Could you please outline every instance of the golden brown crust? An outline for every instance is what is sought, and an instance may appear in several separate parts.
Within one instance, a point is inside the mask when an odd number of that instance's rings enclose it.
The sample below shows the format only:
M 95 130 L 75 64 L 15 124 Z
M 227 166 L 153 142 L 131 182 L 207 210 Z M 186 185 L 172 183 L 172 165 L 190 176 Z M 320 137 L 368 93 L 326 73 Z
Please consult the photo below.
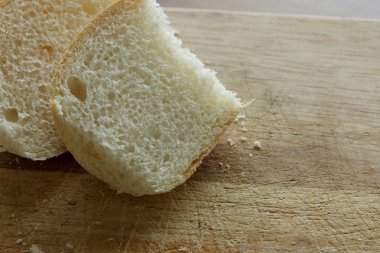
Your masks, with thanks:
M 183 173 L 183 175 L 185 179 L 183 182 L 179 182 L 176 186 L 178 186 L 183 183 L 189 178 L 193 175 L 202 162 L 204 158 L 206 158 L 215 147 L 217 145 L 218 141 L 222 135 L 226 132 L 228 128 L 232 123 L 238 114 L 240 112 L 236 111 L 238 112 L 233 113 L 225 123 L 223 129 L 219 135 L 218 134 L 209 146 L 208 146 L 206 150 L 201 151 L 199 155 L 190 165 Z

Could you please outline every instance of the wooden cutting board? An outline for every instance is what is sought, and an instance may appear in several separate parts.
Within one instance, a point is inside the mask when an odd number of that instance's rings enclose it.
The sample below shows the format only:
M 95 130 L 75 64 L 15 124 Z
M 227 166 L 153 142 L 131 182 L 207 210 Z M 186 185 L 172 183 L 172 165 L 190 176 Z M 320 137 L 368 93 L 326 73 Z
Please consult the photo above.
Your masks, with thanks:
M 168 194 L 135 198 L 128 195 L 117 195 L 104 184 L 84 171 L 69 154 L 44 162 L 33 162 L 5 153 L 0 154 L 0 252 L 23 252 L 35 244 L 45 253 L 56 252 L 270 252 L 380 252 L 380 22 L 370 21 L 213 12 L 172 10 L 167 12 L 185 45 L 193 49 L 208 66 L 218 71 L 220 79 L 246 102 L 255 97 L 255 103 L 244 110 L 245 116 L 235 123 L 191 179 L 183 185 Z M 255 139 L 261 141 L 262 150 L 253 149 Z

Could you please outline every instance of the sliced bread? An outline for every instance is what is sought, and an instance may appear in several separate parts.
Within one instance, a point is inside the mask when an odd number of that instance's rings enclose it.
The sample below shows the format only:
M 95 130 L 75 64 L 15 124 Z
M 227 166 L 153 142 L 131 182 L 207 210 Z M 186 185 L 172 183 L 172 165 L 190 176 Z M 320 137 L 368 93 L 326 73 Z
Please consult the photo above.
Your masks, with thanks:
M 191 176 L 201 162 L 215 146 L 218 139 L 234 119 L 241 108 L 240 101 L 220 83 L 213 71 L 206 69 L 199 59 L 187 49 L 182 48 L 180 40 L 176 38 L 162 9 L 154 0 L 120 0 L 108 8 L 94 20 L 74 41 L 53 79 L 55 98 L 52 103 L 53 116 L 59 133 L 68 149 L 85 169 L 107 183 L 115 190 L 137 196 L 167 192 L 182 183 Z
M 56 65 L 61 60 L 65 50 L 75 35 L 82 30 L 87 23 L 99 12 L 107 7 L 114 0 L 86 0 L 50 1 L 0 0 L 0 92 L 1 96 L 0 103 L 0 142 L 6 150 L 21 156 L 35 160 L 43 160 L 58 155 L 66 150 L 58 135 L 54 130 L 50 107 L 50 100 L 49 87 L 52 72 Z

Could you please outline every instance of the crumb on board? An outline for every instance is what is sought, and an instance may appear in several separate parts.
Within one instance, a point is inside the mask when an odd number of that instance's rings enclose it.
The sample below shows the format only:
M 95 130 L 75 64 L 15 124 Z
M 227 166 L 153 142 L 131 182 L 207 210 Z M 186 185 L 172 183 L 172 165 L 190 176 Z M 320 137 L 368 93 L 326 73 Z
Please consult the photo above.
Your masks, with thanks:
M 253 157 L 253 154 L 251 153 L 250 152 L 249 157 Z
M 26 242 L 21 242 L 23 243 L 20 245 L 25 246 L 28 244 Z
M 262 150 L 262 145 L 260 141 L 256 140 L 254 142 L 253 148 L 256 150 Z
M 230 137 L 229 139 L 228 137 L 227 142 L 230 146 L 234 146 L 235 144 L 235 143 Z
M 248 129 L 245 127 L 243 127 L 239 129 L 241 130 L 239 131 L 244 132 L 248 132 Z
M 240 141 L 243 142 L 247 142 L 248 140 L 248 138 L 246 137 L 240 137 Z
M 220 167 L 223 167 L 225 165 L 221 162 L 218 163 Z
M 190 252 L 190 251 L 186 246 L 182 246 L 177 250 L 180 252 Z
M 111 237 L 107 238 L 107 241 L 114 241 L 116 239 L 114 237 Z
M 68 242 L 66 242 L 66 248 L 68 249 L 72 249 L 70 250 L 74 249 L 74 248 L 73 244 L 72 244 Z
M 226 164 L 226 168 L 228 171 L 231 167 L 229 164 Z
M 30 253 L 43 253 L 45 252 L 41 250 L 38 246 L 39 245 L 33 244 L 32 244 L 30 248 Z
M 16 241 L 16 244 L 22 244 L 23 243 L 23 239 L 22 238 L 18 238 Z
M 242 120 L 244 120 L 246 117 L 247 116 L 243 113 L 239 113 L 236 118 L 235 120 L 236 122 Z

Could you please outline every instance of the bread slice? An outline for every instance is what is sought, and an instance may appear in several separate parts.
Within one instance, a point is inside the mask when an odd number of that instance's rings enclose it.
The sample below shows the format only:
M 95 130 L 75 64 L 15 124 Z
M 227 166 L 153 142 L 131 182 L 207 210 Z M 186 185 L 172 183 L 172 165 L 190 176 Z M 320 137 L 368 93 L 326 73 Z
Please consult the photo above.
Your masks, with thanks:
M 182 183 L 191 176 L 203 159 L 215 146 L 218 138 L 235 118 L 241 108 L 240 101 L 218 81 L 214 72 L 205 68 L 199 59 L 187 49 L 181 48 L 181 41 L 175 37 L 165 14 L 155 0 L 119 0 L 98 16 L 74 41 L 53 79 L 56 96 L 52 104 L 53 115 L 59 133 L 68 149 L 85 169 L 107 183 L 115 190 L 137 196 L 167 192 Z
M 0 141 L 7 150 L 18 155 L 36 160 L 43 160 L 59 154 L 66 150 L 62 142 L 53 128 L 53 122 L 50 109 L 50 100 L 49 87 L 52 71 L 61 60 L 65 50 L 75 35 L 80 32 L 89 21 L 99 12 L 107 7 L 114 0 L 81 0 L 59 1 L 30 1 L 20 0 L 4 1 L 0 0 L 0 91 L 1 95 L 0 106 Z

